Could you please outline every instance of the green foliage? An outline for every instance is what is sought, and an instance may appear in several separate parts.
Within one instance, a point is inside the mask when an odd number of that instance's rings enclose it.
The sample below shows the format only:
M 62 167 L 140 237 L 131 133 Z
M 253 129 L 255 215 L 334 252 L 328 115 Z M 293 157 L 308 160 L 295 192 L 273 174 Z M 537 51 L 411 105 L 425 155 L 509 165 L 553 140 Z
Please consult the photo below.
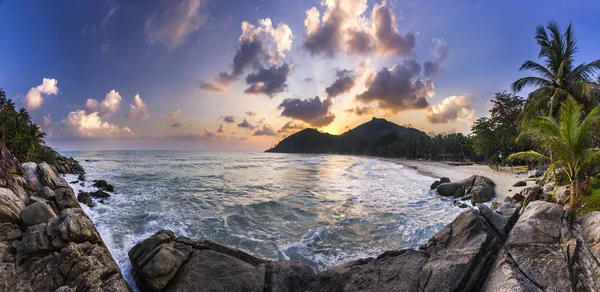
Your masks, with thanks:
M 595 211 L 600 211 L 600 188 L 593 188 L 590 192 L 590 196 L 584 196 L 580 197 L 577 215 L 579 217 Z
M 527 88 L 533 89 L 526 102 L 524 112 L 524 119 L 534 118 L 540 115 L 550 115 L 558 119 L 560 107 L 568 98 L 573 98 L 584 106 L 584 111 L 589 112 L 598 105 L 597 94 L 598 84 L 593 82 L 593 76 L 600 68 L 600 60 L 575 66 L 574 57 L 577 50 L 576 40 L 571 24 L 563 34 L 555 21 L 550 21 L 546 27 L 540 25 L 536 29 L 536 40 L 540 48 L 538 58 L 542 59 L 542 64 L 527 60 L 522 65 L 520 70 L 532 71 L 537 76 L 524 77 L 512 83 L 512 89 L 517 92 Z
M 525 122 L 519 138 L 528 138 L 535 143 L 537 147 L 546 153 L 552 153 L 548 156 L 536 151 L 529 151 L 516 153 L 509 156 L 507 161 L 528 160 L 532 161 L 548 160 L 551 164 L 544 177 L 545 178 L 555 170 L 560 169 L 568 176 L 568 182 L 572 184 L 570 211 L 575 216 L 575 203 L 580 185 L 580 181 L 590 174 L 585 172 L 600 159 L 600 152 L 592 149 L 600 119 L 600 107 L 596 107 L 588 114 L 584 115 L 584 106 L 578 103 L 573 98 L 569 98 L 561 105 L 559 113 L 560 121 L 552 116 L 543 116 Z
M 523 98 L 513 94 L 505 92 L 499 92 L 494 95 L 491 101 L 494 105 L 490 111 L 490 117 L 482 117 L 475 121 L 471 129 L 473 140 L 473 148 L 477 155 L 483 156 L 490 164 L 497 165 L 503 164 L 503 160 L 499 158 L 508 154 L 521 150 L 520 145 L 517 145 L 515 141 L 518 135 L 518 127 L 524 102 Z
M 36 124 L 31 121 L 31 117 L 27 111 L 23 108 L 18 111 L 15 110 L 15 105 L 11 100 L 6 98 L 5 92 L 0 87 L 0 142 L 5 144 L 10 151 L 21 161 L 34 161 L 38 162 L 43 161 L 51 162 L 55 160 L 57 155 L 56 151 L 45 145 L 44 139 L 46 135 Z

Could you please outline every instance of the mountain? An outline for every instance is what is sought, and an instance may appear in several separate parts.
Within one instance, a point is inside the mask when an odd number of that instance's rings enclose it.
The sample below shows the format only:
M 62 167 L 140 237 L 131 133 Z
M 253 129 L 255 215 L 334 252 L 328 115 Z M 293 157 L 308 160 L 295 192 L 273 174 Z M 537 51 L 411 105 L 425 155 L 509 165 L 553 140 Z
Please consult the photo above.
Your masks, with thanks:
M 377 148 L 386 146 L 395 141 L 410 141 L 427 135 L 423 132 L 412 128 L 404 127 L 383 119 L 373 118 L 372 120 L 356 127 L 340 135 L 334 135 L 320 132 L 315 129 L 305 129 L 294 134 L 282 140 L 274 147 L 265 152 L 288 153 L 328 153 L 351 154 L 371 154 L 376 152 Z

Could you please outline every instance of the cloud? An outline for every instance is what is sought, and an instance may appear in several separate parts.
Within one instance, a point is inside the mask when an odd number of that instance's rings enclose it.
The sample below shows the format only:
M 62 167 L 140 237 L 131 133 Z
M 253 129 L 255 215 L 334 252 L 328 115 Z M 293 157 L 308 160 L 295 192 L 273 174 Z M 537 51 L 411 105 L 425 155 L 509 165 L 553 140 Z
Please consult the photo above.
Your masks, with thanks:
M 113 1 L 109 0 L 110 1 L 107 1 L 109 5 L 109 9 L 107 14 L 106 15 L 102 20 L 100 24 L 101 28 L 102 27 L 107 23 L 117 10 L 119 6 L 118 5 L 118 4 Z
M 270 97 L 272 97 L 279 93 L 283 92 L 287 87 L 287 78 L 290 73 L 290 66 L 286 63 L 284 63 L 278 67 L 274 66 L 267 68 L 260 69 L 256 72 L 249 74 L 246 78 L 246 82 L 249 86 L 245 91 L 246 94 L 264 94 Z
M 285 99 L 278 107 L 283 110 L 281 116 L 289 117 L 295 119 L 303 121 L 315 127 L 322 127 L 330 124 L 335 120 L 335 115 L 329 110 L 333 104 L 332 98 L 328 98 L 322 101 L 318 96 L 302 100 L 300 99 Z
M 123 136 L 130 137 L 136 134 L 127 127 L 123 127 L 121 128 L 115 125 L 104 122 L 101 119 L 98 112 L 94 112 L 88 113 L 84 110 L 78 110 L 69 113 L 67 117 L 61 121 L 61 128 L 80 137 L 89 138 L 115 138 Z
M 300 123 L 297 123 L 293 121 L 288 121 L 281 129 L 276 132 L 281 133 L 283 133 L 291 131 L 300 130 L 306 128 L 304 124 Z
M 110 116 L 116 112 L 120 106 L 120 101 L 121 103 L 122 98 L 119 93 L 114 90 L 112 90 L 106 94 L 104 100 L 100 102 L 94 99 L 87 99 L 86 102 L 85 107 L 88 112 L 97 112 L 100 117 Z
M 147 110 L 147 106 L 145 102 L 141 99 L 139 93 L 134 96 L 134 103 L 130 105 L 130 109 L 127 115 L 127 116 L 132 117 L 136 117 L 142 120 L 148 119 L 149 115 L 149 114 Z
M 252 130 L 256 127 L 252 125 L 251 125 L 247 119 L 244 119 L 241 123 L 237 125 L 238 127 L 245 128 Z
M 430 80 L 417 78 L 421 70 L 420 65 L 414 61 L 406 61 L 389 69 L 385 68 L 375 73 L 370 74 L 366 79 L 365 84 L 366 89 L 363 93 L 356 95 L 356 100 L 366 103 L 377 102 L 379 107 L 391 114 L 395 114 L 401 111 L 416 109 L 423 109 L 429 106 L 428 99 L 435 94 L 434 85 Z
M 104 53 L 110 49 L 110 44 L 108 43 L 104 43 L 106 44 L 103 44 L 101 48 L 101 52 Z
M 45 116 L 43 116 L 41 125 L 44 127 L 46 127 L 52 124 L 53 121 L 52 120 L 49 114 Z
M 257 113 L 253 111 L 249 111 L 245 112 L 246 115 L 250 117 L 258 115 L 257 114 Z
M 306 17 L 304 22 L 306 29 L 303 42 L 303 48 L 309 52 L 313 57 L 318 56 L 333 58 L 340 51 L 352 54 L 360 54 L 367 55 L 375 53 L 387 56 L 397 56 L 410 55 L 415 45 L 415 36 L 411 33 L 401 34 L 398 30 L 394 14 L 384 1 L 380 4 L 374 5 L 370 18 L 366 13 L 368 5 L 366 0 L 330 0 L 321 2 L 325 9 L 322 18 L 319 10 L 315 6 L 306 11 Z
M 391 56 L 398 55 L 406 55 L 411 54 L 415 46 L 415 36 L 411 33 L 407 33 L 406 35 L 402 36 L 398 30 L 394 14 L 386 4 L 385 0 L 380 4 L 376 4 L 373 9 L 372 16 L 372 24 L 377 42 L 377 50 L 379 54 Z
M 199 88 L 204 90 L 218 92 L 224 92 L 224 89 L 212 82 L 210 82 L 200 81 Z
M 39 85 L 30 89 L 24 98 L 25 104 L 26 109 L 30 111 L 34 111 L 40 108 L 43 103 L 44 99 L 42 94 L 47 95 L 54 95 L 58 94 L 59 90 L 57 86 L 57 80 L 55 79 L 43 78 L 42 82 L 43 83 Z
M 344 112 L 351 113 L 353 113 L 359 116 L 366 115 L 370 115 L 374 114 L 374 110 L 372 107 L 366 106 L 362 107 L 356 106 L 355 108 L 345 109 Z
M 236 118 L 233 116 L 224 116 L 222 117 L 224 122 L 229 123 L 234 123 L 236 122 Z
M 302 81 L 308 84 L 312 83 L 314 80 L 314 78 L 312 77 L 308 77 L 302 80 Z
M 465 95 L 457 96 L 451 96 L 446 98 L 439 104 L 433 106 L 426 116 L 427 120 L 432 123 L 437 124 L 452 122 L 459 120 L 465 120 L 469 121 L 474 119 L 474 110 L 472 107 L 472 102 L 470 93 Z
M 163 120 L 169 122 L 173 122 L 177 121 L 178 118 L 181 113 L 181 110 L 179 109 L 177 110 L 172 112 L 164 116 L 159 116 L 158 118 L 159 120 Z
M 355 77 L 352 70 L 348 70 L 344 69 L 345 70 L 337 70 L 336 75 L 336 79 L 333 84 L 325 89 L 325 90 L 328 95 L 328 97 L 332 98 L 349 91 L 355 86 Z
M 208 18 L 208 14 L 206 8 L 208 0 L 180 0 L 178 1 L 160 1 L 160 3 L 151 16 L 147 20 L 144 28 L 145 36 L 147 43 L 152 44 L 159 42 L 164 44 L 170 52 L 183 43 L 188 35 L 197 30 L 205 23 Z
M 219 127 L 219 129 L 215 132 L 220 133 L 224 133 L 226 130 L 225 126 L 222 124 L 220 124 Z
M 277 136 L 277 134 L 274 128 L 268 124 L 264 124 L 261 129 L 259 129 L 252 135 L 257 136 Z
M 438 73 L 440 67 L 445 66 L 447 58 L 449 53 L 446 41 L 443 39 L 434 39 L 435 46 L 434 47 L 432 53 L 435 58 L 435 61 L 429 61 L 425 62 L 423 66 L 424 68 L 424 72 L 425 76 L 432 76 Z
M 177 128 L 182 127 L 182 123 L 180 122 L 176 121 L 174 122 L 169 126 L 172 127 Z

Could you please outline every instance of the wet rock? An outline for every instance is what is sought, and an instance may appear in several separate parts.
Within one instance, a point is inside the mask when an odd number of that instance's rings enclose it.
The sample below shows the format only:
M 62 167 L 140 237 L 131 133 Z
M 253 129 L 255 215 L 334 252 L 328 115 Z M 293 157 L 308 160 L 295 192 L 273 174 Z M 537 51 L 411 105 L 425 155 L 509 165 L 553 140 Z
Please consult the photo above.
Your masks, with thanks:
M 99 180 L 95 182 L 94 182 L 93 186 L 105 191 L 114 192 L 114 187 L 110 184 L 108 183 L 104 180 Z
M 462 197 L 464 194 L 465 189 L 463 185 L 464 184 L 462 184 L 458 182 L 453 182 L 455 183 L 443 183 L 438 186 L 437 186 L 436 190 L 439 194 L 443 196 L 447 196 Z
M 430 187 L 431 190 L 435 189 L 440 185 L 444 183 L 449 183 L 451 182 L 449 178 L 445 177 L 441 177 L 440 179 L 435 181 Z
M 78 179 L 80 181 L 85 181 L 86 179 L 86 178 L 84 174 L 79 174 Z
M 482 203 L 490 200 L 495 197 L 495 183 L 490 179 L 486 177 L 482 176 L 475 175 L 461 181 L 465 188 L 466 192 L 466 196 L 469 196 L 472 204 Z
M 82 203 L 90 207 L 95 207 L 95 203 L 93 202 L 92 198 L 89 193 L 84 192 L 77 194 L 77 198 L 78 202 Z
M 69 208 L 79 208 L 79 205 L 74 194 L 73 190 L 69 187 L 65 188 L 55 189 L 55 200 L 58 206 L 59 210 L 63 210 Z
M 111 195 L 101 190 L 98 190 L 96 191 L 88 194 L 91 196 L 97 198 L 107 198 Z
M 21 223 L 26 226 L 30 226 L 35 225 L 46 222 L 52 218 L 58 218 L 50 206 L 46 203 L 41 201 L 32 204 L 23 209 L 20 213 L 20 217 Z
M 525 186 L 528 184 L 524 181 L 520 181 L 516 182 L 514 185 L 513 183 L 513 187 L 520 187 Z
M 454 206 L 461 208 L 466 208 L 470 207 L 468 205 L 457 200 L 454 200 L 453 203 Z

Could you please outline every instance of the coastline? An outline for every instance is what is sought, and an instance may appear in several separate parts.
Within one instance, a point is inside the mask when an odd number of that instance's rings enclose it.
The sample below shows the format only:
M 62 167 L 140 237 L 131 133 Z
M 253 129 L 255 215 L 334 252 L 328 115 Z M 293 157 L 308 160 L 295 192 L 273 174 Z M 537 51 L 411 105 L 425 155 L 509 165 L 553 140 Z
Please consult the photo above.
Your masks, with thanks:
M 502 203 L 506 197 L 512 196 L 525 188 L 530 187 L 535 185 L 535 179 L 528 178 L 526 173 L 519 174 L 509 171 L 511 169 L 495 170 L 485 165 L 462 165 L 458 166 L 436 161 L 424 161 L 403 159 L 387 158 L 382 158 L 383 160 L 403 165 L 405 167 L 414 169 L 421 174 L 427 176 L 434 178 L 446 177 L 453 181 L 459 181 L 473 175 L 478 175 L 485 176 L 493 180 L 496 184 L 496 201 Z M 527 186 L 517 187 L 512 187 L 517 181 L 525 181 Z

